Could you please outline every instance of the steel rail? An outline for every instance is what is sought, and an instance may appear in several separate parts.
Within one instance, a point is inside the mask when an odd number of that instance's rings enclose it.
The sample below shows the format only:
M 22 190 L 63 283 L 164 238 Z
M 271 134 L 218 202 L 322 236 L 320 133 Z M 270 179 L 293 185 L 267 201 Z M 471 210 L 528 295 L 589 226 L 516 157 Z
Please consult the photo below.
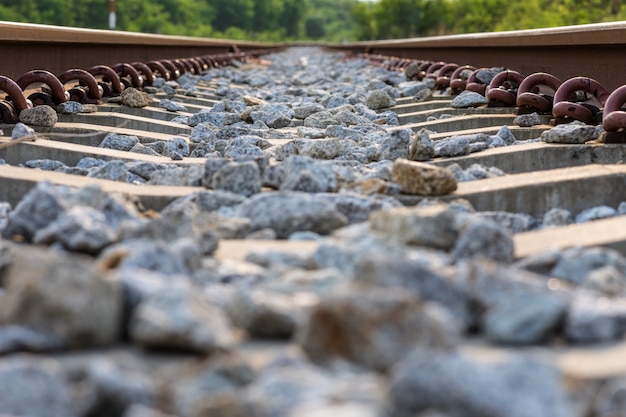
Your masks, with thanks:
M 435 62 L 440 61 L 478 67 L 505 67 L 527 75 L 538 72 L 547 72 L 563 80 L 578 76 L 592 77 L 611 91 L 626 83 L 626 77 L 621 69 L 626 68 L 626 22 L 606 23 L 528 30 L 471 34 L 404 39 L 356 42 L 337 45 L 327 45 L 330 49 L 431 61 Z
M 277 45 L 258 42 L 157 35 L 126 32 L 61 27 L 0 21 L 0 74 L 15 79 L 25 72 L 35 69 L 45 69 L 56 74 L 71 68 L 87 68 L 97 65 L 105 65 L 112 66 L 118 63 L 139 61 L 144 62 L 156 60 L 219 54 L 231 52 L 246 51 L 278 47 Z

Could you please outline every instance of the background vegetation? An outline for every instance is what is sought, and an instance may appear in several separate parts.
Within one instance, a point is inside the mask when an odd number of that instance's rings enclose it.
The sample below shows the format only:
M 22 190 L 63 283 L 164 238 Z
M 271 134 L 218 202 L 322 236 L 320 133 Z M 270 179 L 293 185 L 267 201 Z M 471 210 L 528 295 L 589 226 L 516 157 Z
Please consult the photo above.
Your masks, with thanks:
M 522 29 L 591 23 L 626 19 L 626 6 L 621 6 L 621 0 L 393 0 L 364 1 L 350 0 L 117 0 L 117 29 L 140 32 L 208 37 L 224 37 L 234 39 L 254 39 L 262 41 L 313 40 L 334 41 L 380 39 Z M 107 29 L 109 0 L 0 0 L 0 20 L 39 23 L 68 26 Z
M 573 25 L 622 20 L 626 19 L 626 6 L 621 6 L 622 0 L 527 0 L 521 1 L 499 0 L 380 0 L 374 3 L 358 3 L 354 9 L 354 17 L 358 24 L 356 36 L 360 39 L 381 39 L 439 35 L 447 34 L 513 30 Z

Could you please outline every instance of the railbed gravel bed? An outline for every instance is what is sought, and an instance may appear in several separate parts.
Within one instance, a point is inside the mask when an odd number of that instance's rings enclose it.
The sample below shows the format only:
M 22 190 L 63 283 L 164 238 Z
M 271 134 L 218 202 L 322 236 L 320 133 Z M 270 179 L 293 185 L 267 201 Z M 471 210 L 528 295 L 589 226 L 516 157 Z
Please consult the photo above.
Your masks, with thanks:
M 0 414 L 21 417 L 157 417 L 161 416 L 290 417 L 602 417 L 626 415 L 621 395 L 626 384 L 623 338 L 626 328 L 626 257 L 616 250 L 600 247 L 549 250 L 521 259 L 514 259 L 514 234 L 626 215 L 626 200 L 616 207 L 598 206 L 577 213 L 557 206 L 538 218 L 522 213 L 476 211 L 468 200 L 439 201 L 463 182 L 507 175 L 504 167 L 430 163 L 433 158 L 461 156 L 491 148 L 537 142 L 581 143 L 598 138 L 598 128 L 574 124 L 549 130 L 532 141 L 517 141 L 506 125 L 494 135 L 474 134 L 431 140 L 429 130 L 402 129 L 394 104 L 446 98 L 428 82 L 407 81 L 404 74 L 370 66 L 367 62 L 308 48 L 292 48 L 266 57 L 272 64 L 214 69 L 201 76 L 184 76 L 176 82 L 156 82 L 150 101 L 143 94 L 126 103 L 169 113 L 158 115 L 187 131 L 168 140 L 145 140 L 133 135 L 108 134 L 99 147 L 165 157 L 162 163 L 84 157 L 76 165 L 50 159 L 25 160 L 23 167 L 143 185 L 197 186 L 206 188 L 175 200 L 159 212 L 144 209 L 130 196 L 104 192 L 98 183 L 79 189 L 43 182 L 32 188 L 18 204 L 0 203 Z M 220 242 L 235 239 L 260 242 L 240 260 L 216 255 Z M 406 208 L 397 197 L 403 193 L 424 195 L 418 205 Z M 35 134 L 22 124 L 3 128 L 17 138 Z M 483 105 L 478 97 L 456 97 L 454 107 Z M 278 238 L 290 247 L 272 245 Z

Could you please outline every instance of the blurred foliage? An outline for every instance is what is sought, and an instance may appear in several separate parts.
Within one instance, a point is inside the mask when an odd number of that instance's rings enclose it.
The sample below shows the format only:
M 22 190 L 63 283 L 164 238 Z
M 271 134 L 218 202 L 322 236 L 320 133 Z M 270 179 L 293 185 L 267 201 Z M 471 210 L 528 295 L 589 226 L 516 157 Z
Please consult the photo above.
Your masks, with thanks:
M 117 30 L 187 36 L 220 37 L 235 39 L 252 39 L 266 41 L 277 41 L 311 39 L 330 39 L 337 40 L 352 38 L 356 27 L 352 17 L 352 9 L 359 0 L 164 0 L 158 1 L 132 0 L 116 0 Z M 0 20 L 100 29 L 108 29 L 109 0 L 0 0 Z
M 622 20 L 626 19 L 626 6 L 622 7 L 622 0 L 526 0 L 518 2 L 502 0 L 380 0 L 376 2 L 363 2 L 356 5 L 353 10 L 354 17 L 357 28 L 356 36 L 359 40 L 401 38 L 450 34 L 514 30 L 573 25 Z
M 449 34 L 512 30 L 582 24 L 626 19 L 626 9 L 621 0 L 526 0 L 519 2 L 500 0 L 379 0 L 375 1 L 343 0 L 162 0 L 157 2 L 142 0 L 116 0 L 117 29 L 126 31 L 235 39 L 251 39 L 263 41 L 316 40 L 337 41 L 400 38 Z M 0 0 L 0 20 L 50 24 L 54 25 L 106 29 L 108 25 L 109 0 Z

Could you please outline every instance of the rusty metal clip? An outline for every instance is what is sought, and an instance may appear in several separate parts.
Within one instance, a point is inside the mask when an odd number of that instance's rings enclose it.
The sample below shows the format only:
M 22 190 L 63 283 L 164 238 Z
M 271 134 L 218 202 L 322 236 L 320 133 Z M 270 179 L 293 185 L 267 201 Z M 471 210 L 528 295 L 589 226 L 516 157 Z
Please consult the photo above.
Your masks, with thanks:
M 0 90 L 4 91 L 8 96 L 12 104 L 13 110 L 18 113 L 25 109 L 32 107 L 32 103 L 29 103 L 22 90 L 20 86 L 16 82 L 9 78 L 4 76 L 0 76 Z
M 156 72 L 161 77 L 166 80 L 166 81 L 171 79 L 170 71 L 160 62 L 158 61 L 150 61 L 145 64 L 152 70 L 154 76 Z
M 110 67 L 103 65 L 98 65 L 86 70 L 90 73 L 95 77 L 101 77 L 103 81 L 99 83 L 103 90 L 103 96 L 111 97 L 120 95 L 122 91 L 122 84 L 120 78 L 116 72 Z
M 601 114 L 600 109 L 605 103 L 609 96 L 608 90 L 598 82 L 588 77 L 574 77 L 562 83 L 555 93 L 552 113 L 555 118 L 551 120 L 551 124 L 567 123 L 576 120 L 589 124 L 596 124 L 601 122 Z M 575 95 L 576 91 L 581 91 L 585 93 L 585 100 L 574 102 L 569 99 L 576 100 Z M 587 97 L 587 93 L 592 96 L 589 100 Z M 594 98 L 597 103 L 592 103 Z
M 151 86 L 154 81 L 154 76 L 152 71 L 148 65 L 144 63 L 140 62 L 135 62 L 130 64 L 140 75 L 143 81 L 143 86 Z
M 166 59 L 163 59 L 159 61 L 169 72 L 170 76 L 170 80 L 175 80 L 179 78 L 181 74 L 176 65 L 171 61 Z
M 622 110 L 623 107 L 626 102 L 626 85 L 623 85 L 611 93 L 607 99 L 604 108 L 602 124 L 605 131 L 604 138 L 604 143 L 626 143 L 626 111 Z
M 499 72 L 491 81 L 486 91 L 486 98 L 489 100 L 488 107 L 515 107 L 518 88 L 524 78 L 518 71 L 506 70 L 505 71 Z
M 438 72 L 438 76 L 436 78 L 436 84 L 438 89 L 444 90 L 450 86 L 451 77 L 455 70 L 459 68 L 459 65 L 452 63 L 448 63 L 440 68 Z
M 466 89 L 467 82 L 469 77 L 476 69 L 475 67 L 469 65 L 465 65 L 457 68 L 450 77 L 450 85 L 453 94 L 458 94 Z
M 27 98 L 32 101 L 34 106 L 44 105 L 48 105 L 56 109 L 56 105 L 63 103 L 69 100 L 69 95 L 65 90 L 63 84 L 55 75 L 50 72 L 43 70 L 33 70 L 24 74 L 18 79 L 15 81 L 24 92 L 31 84 L 40 83 L 47 85 L 50 89 L 50 93 L 43 91 L 33 93 Z
M 420 65 L 418 69 L 418 71 L 415 77 L 420 81 L 424 79 L 427 73 L 428 68 L 434 63 L 431 61 L 423 61 Z
M 525 78 L 519 86 L 516 102 L 517 107 L 516 114 L 527 114 L 535 112 L 541 114 L 551 114 L 555 93 L 561 85 L 561 81 L 556 77 L 547 73 L 540 72 L 532 74 Z
M 487 85 L 478 79 L 478 73 L 481 71 L 490 70 L 487 68 L 478 68 L 470 74 L 467 80 L 466 87 L 465 89 L 468 91 L 476 92 L 482 95 L 485 95 Z
M 143 86 L 143 78 L 139 74 L 137 70 L 131 65 L 126 63 L 119 63 L 112 66 L 111 68 L 117 73 L 120 78 L 121 83 L 126 87 L 124 88 L 133 87 L 140 90 Z
M 203 72 L 209 70 L 211 67 L 210 61 L 205 58 L 207 57 L 203 56 L 199 56 L 195 59 L 201 64 Z
M 208 67 L 202 58 L 198 56 L 199 57 L 195 57 L 189 58 L 196 68 L 198 72 L 198 74 L 202 74 L 204 72 L 208 69 Z
M 173 59 L 175 60 L 170 60 L 178 70 L 181 75 L 186 73 L 190 71 L 189 70 L 185 64 L 179 59 Z
M 103 94 L 103 90 L 93 75 L 86 71 L 81 69 L 71 69 L 66 71 L 58 76 L 59 81 L 64 85 L 71 81 L 76 80 L 80 82 L 80 87 L 74 87 L 69 90 L 70 100 L 77 101 L 84 104 L 99 104 Z
M 424 78 L 429 78 L 435 80 L 437 79 L 438 74 L 438 70 L 446 65 L 446 64 L 447 63 L 439 61 L 441 62 L 436 62 L 429 65 L 424 76 Z
M 0 121 L 5 123 L 14 124 L 20 121 L 18 112 L 16 110 L 12 102 L 4 100 L 0 100 Z

